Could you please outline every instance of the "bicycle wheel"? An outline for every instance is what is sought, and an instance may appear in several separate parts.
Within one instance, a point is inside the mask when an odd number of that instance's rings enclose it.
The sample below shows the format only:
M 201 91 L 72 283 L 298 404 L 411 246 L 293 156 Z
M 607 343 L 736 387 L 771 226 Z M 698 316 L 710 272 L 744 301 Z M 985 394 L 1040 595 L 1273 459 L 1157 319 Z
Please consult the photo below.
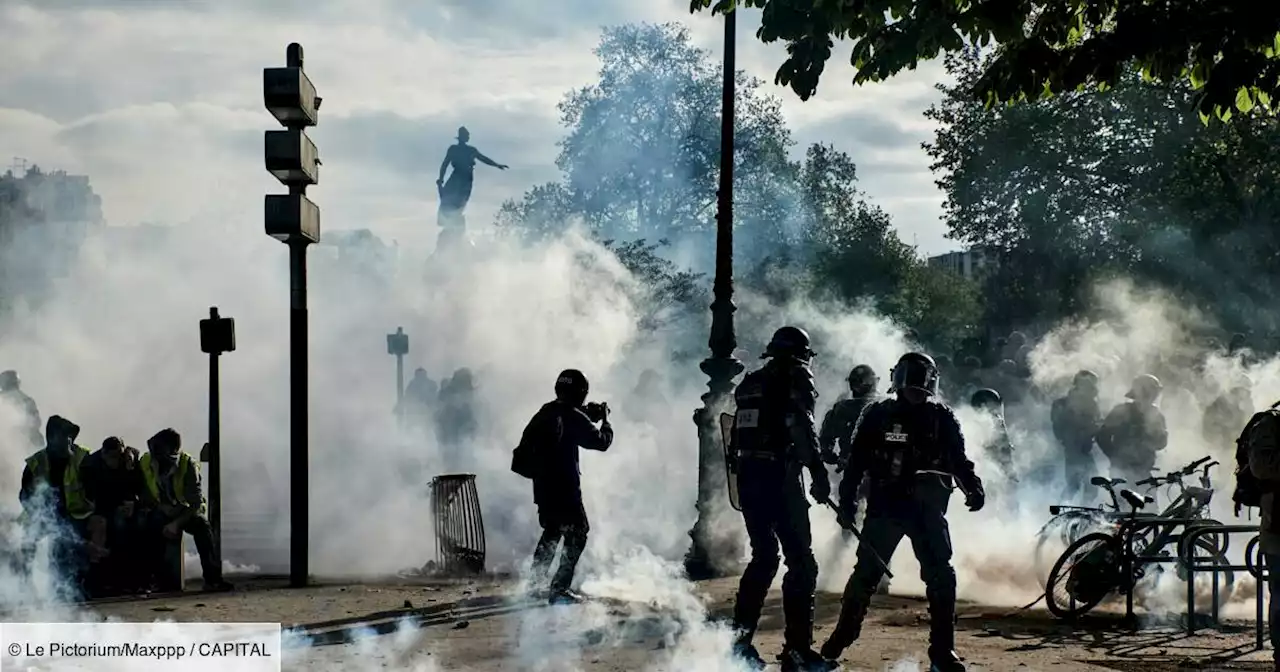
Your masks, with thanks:
M 1259 552 L 1260 535 L 1255 535 L 1248 543 L 1245 550 L 1245 563 L 1249 573 L 1256 579 L 1260 579 L 1260 573 L 1257 560 L 1260 559 Z
M 1072 619 L 1087 613 L 1122 585 L 1121 567 L 1123 554 L 1123 543 L 1116 537 L 1108 533 L 1094 532 L 1081 537 L 1069 546 L 1058 559 L 1048 577 L 1045 596 L 1047 608 L 1056 616 L 1065 619 Z
M 1197 555 L 1197 560 L 1206 559 L 1211 559 L 1212 563 L 1220 567 L 1228 567 L 1232 564 L 1215 543 L 1207 539 L 1196 539 L 1196 547 L 1202 551 L 1203 555 Z M 1229 569 L 1221 569 L 1216 572 L 1219 578 L 1217 605 L 1220 611 L 1230 599 L 1233 593 L 1235 580 L 1234 571 Z M 1204 576 L 1205 572 L 1201 572 L 1201 579 L 1207 584 L 1212 581 L 1212 577 Z M 1187 580 L 1184 575 L 1182 580 Z
M 1098 513 L 1086 511 L 1069 510 L 1052 517 L 1039 531 L 1033 554 L 1034 567 L 1041 585 L 1045 588 L 1049 569 L 1057 556 L 1045 557 L 1052 541 L 1068 546 L 1089 532 L 1098 530 L 1106 524 Z

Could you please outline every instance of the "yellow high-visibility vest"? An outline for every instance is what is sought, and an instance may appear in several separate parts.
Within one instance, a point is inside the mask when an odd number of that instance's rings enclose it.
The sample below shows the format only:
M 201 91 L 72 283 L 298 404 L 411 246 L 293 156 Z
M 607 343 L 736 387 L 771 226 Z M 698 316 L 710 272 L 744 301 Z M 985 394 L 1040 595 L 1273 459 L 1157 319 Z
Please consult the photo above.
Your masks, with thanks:
M 145 484 L 150 495 L 154 501 L 172 505 L 193 506 L 197 508 L 197 515 L 206 516 L 206 501 L 202 494 L 200 503 L 185 502 L 185 486 L 187 478 L 191 477 L 194 461 L 187 453 L 179 453 L 177 466 L 173 473 L 171 487 L 173 494 L 173 501 L 163 501 L 159 486 L 159 465 L 154 463 L 151 454 L 147 453 L 141 457 L 139 464 L 144 476 Z
M 93 512 L 93 504 L 86 495 L 80 473 L 81 464 L 89 452 L 78 445 L 72 445 L 68 462 L 64 472 L 62 489 L 67 512 L 73 519 L 82 520 L 88 518 Z M 50 461 L 46 450 L 39 451 L 27 458 L 26 465 L 38 481 L 49 482 Z

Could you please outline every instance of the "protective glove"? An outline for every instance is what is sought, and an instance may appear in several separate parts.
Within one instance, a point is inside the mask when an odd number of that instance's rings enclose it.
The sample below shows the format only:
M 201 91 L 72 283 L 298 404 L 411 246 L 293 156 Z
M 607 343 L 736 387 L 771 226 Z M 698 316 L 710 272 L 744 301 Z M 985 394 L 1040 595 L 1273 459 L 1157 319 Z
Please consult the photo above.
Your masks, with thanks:
M 828 475 L 825 468 L 820 468 L 810 470 L 811 480 L 810 493 L 816 502 L 825 503 L 831 499 L 831 488 Z
M 977 474 L 971 471 L 966 474 L 956 474 L 955 477 L 956 482 L 965 495 L 965 503 L 969 510 L 975 512 L 980 510 L 985 505 L 985 491 L 982 480 Z
M 965 494 L 965 504 L 971 512 L 976 512 L 981 510 L 985 504 L 985 492 L 980 481 L 972 484 Z
M 847 527 L 856 521 L 858 510 L 858 499 L 854 497 L 849 497 L 841 496 L 837 509 L 838 521 L 842 527 Z

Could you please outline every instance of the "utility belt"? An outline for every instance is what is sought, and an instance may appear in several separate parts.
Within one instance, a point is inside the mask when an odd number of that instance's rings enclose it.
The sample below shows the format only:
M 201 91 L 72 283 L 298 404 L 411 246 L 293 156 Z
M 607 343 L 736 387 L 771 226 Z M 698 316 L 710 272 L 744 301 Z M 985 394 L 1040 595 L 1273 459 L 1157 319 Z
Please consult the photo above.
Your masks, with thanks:
M 776 452 L 763 450 L 746 450 L 737 452 L 739 460 L 752 460 L 776 462 L 781 462 L 784 458 Z

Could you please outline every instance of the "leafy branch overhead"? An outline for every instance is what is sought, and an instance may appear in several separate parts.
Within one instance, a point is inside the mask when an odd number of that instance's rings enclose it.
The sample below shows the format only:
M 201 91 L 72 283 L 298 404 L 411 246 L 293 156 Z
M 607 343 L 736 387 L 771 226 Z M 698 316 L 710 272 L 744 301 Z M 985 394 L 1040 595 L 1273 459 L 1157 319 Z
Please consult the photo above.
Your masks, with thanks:
M 940 55 L 961 52 L 967 47 L 996 45 L 996 53 L 978 79 L 972 94 L 987 105 L 1043 99 L 1057 94 L 1091 88 L 1106 89 L 1116 85 L 1134 64 L 1151 82 L 1187 81 L 1197 92 L 1195 103 L 1204 120 L 1211 114 L 1228 121 L 1234 109 L 1246 113 L 1259 106 L 1271 114 L 1280 95 L 1280 3 L 1261 0 L 927 0 L 743 0 L 744 6 L 764 9 L 757 37 L 765 43 L 784 41 L 789 54 L 776 73 L 776 83 L 789 86 L 805 101 L 814 94 L 837 39 L 853 41 L 851 63 L 855 71 L 853 84 L 882 81 Z M 735 4 L 727 0 L 692 0 L 691 10 L 728 11 Z

